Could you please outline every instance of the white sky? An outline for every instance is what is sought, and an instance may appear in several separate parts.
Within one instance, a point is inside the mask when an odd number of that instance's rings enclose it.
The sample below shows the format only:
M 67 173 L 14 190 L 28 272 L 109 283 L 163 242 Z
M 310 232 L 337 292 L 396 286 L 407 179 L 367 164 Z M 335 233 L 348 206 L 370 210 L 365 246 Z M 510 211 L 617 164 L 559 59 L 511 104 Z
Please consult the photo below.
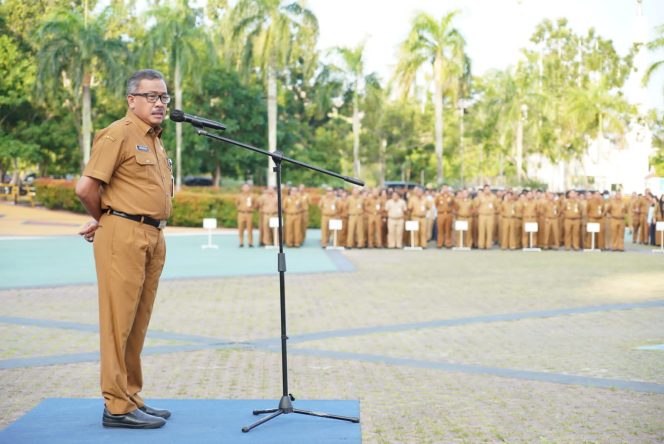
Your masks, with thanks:
M 412 19 L 417 12 L 424 11 L 439 19 L 449 11 L 457 9 L 461 12 L 454 23 L 466 40 L 474 74 L 482 74 L 489 68 L 503 69 L 516 63 L 520 56 L 520 49 L 526 47 L 537 24 L 546 18 L 553 19 L 566 17 L 575 32 L 583 34 L 593 26 L 601 37 L 612 40 L 617 51 L 623 56 L 627 53 L 636 35 L 636 0 L 392 0 L 307 0 L 307 5 L 316 15 L 319 21 L 320 33 L 319 48 L 325 49 L 337 46 L 354 47 L 366 37 L 365 58 L 366 73 L 376 71 L 384 81 L 388 80 L 396 63 L 398 44 L 404 40 L 409 30 Z M 643 0 L 643 9 L 648 25 L 648 41 L 654 37 L 654 27 L 664 23 L 664 0 Z M 664 111 L 664 67 L 650 83 L 648 90 L 648 106 Z M 664 59 L 664 52 L 648 54 L 649 62 Z

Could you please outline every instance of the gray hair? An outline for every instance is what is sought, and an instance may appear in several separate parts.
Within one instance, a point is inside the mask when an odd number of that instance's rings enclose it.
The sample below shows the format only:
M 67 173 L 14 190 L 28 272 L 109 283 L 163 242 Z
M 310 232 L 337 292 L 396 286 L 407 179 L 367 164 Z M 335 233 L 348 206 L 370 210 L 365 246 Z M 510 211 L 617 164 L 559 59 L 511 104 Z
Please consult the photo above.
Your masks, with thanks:
M 157 70 L 149 69 L 143 69 L 132 74 L 127 81 L 126 87 L 127 87 L 126 91 L 127 95 L 134 93 L 142 80 L 154 80 L 156 79 L 165 80 L 163 74 Z

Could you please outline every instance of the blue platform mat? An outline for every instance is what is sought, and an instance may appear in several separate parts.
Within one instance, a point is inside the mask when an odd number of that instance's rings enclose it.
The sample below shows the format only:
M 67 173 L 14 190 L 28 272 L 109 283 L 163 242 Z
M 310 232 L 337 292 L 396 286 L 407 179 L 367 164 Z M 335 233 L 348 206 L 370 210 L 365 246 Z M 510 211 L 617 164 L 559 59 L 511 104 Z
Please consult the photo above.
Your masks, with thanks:
M 149 403 L 158 408 L 169 408 L 173 414 L 164 427 L 152 430 L 106 429 L 101 424 L 103 402 L 99 399 L 48 398 L 24 416 L 0 432 L 0 443 L 20 444 L 25 443 L 35 444 L 92 443 L 152 444 L 257 443 L 281 444 L 346 443 L 361 443 L 360 424 L 344 421 L 298 414 L 284 414 L 246 433 L 241 432 L 241 428 L 262 418 L 251 413 L 255 409 L 277 408 L 278 400 L 157 400 Z M 302 401 L 298 400 L 293 403 L 295 408 L 359 417 L 359 401 L 345 400 L 334 400 Z
M 0 289 L 87 284 L 96 284 L 96 277 L 92 245 L 84 241 L 78 235 L 41 238 L 10 238 L 0 239 L 0 279 Z M 277 274 L 277 250 L 258 248 L 239 248 L 237 235 L 214 235 L 211 243 L 218 245 L 218 249 L 202 249 L 208 242 L 207 235 L 166 235 L 167 253 L 166 263 L 161 279 L 173 279 Z M 320 230 L 308 230 L 307 240 L 303 248 L 286 248 L 287 271 L 291 273 L 309 273 L 346 271 L 331 253 L 320 248 Z

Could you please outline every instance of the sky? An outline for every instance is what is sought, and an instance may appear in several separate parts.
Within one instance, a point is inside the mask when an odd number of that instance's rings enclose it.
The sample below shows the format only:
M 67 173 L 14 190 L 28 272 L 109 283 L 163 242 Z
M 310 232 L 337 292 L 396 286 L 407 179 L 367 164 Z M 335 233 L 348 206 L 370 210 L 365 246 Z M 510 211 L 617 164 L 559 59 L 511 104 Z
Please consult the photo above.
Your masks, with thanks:
M 454 23 L 466 40 L 466 50 L 472 61 L 472 67 L 474 75 L 480 75 L 491 69 L 503 69 L 516 64 L 520 57 L 520 50 L 527 46 L 537 24 L 546 18 L 555 19 L 563 17 L 568 19 L 571 27 L 579 34 L 584 34 L 593 26 L 601 37 L 612 40 L 619 55 L 626 55 L 638 33 L 636 16 L 637 0 L 394 0 L 306 0 L 306 4 L 318 18 L 320 31 L 319 48 L 323 50 L 337 46 L 355 47 L 366 38 L 365 57 L 366 73 L 377 72 L 385 82 L 391 77 L 396 63 L 398 46 L 406 37 L 410 28 L 412 19 L 417 12 L 426 12 L 439 19 L 450 11 L 459 9 L 460 13 Z M 647 23 L 646 39 L 652 40 L 655 34 L 654 28 L 664 23 L 664 0 L 643 0 L 643 10 Z M 664 66 L 649 84 L 647 98 L 647 107 L 664 111 Z M 648 62 L 664 59 L 664 51 L 657 53 L 648 53 Z

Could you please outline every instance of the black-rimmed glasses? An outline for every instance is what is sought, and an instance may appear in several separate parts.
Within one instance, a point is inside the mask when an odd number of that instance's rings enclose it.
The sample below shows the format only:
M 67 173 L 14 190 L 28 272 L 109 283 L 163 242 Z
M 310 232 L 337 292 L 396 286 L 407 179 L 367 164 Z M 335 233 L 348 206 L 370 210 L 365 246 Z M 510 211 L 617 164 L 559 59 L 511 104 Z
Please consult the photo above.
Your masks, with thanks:
M 142 96 L 146 98 L 147 102 L 152 103 L 156 103 L 157 99 L 160 99 L 163 104 L 168 104 L 171 100 L 171 99 L 170 95 L 166 94 L 161 94 L 161 95 L 154 93 L 131 93 L 128 95 L 138 96 Z

